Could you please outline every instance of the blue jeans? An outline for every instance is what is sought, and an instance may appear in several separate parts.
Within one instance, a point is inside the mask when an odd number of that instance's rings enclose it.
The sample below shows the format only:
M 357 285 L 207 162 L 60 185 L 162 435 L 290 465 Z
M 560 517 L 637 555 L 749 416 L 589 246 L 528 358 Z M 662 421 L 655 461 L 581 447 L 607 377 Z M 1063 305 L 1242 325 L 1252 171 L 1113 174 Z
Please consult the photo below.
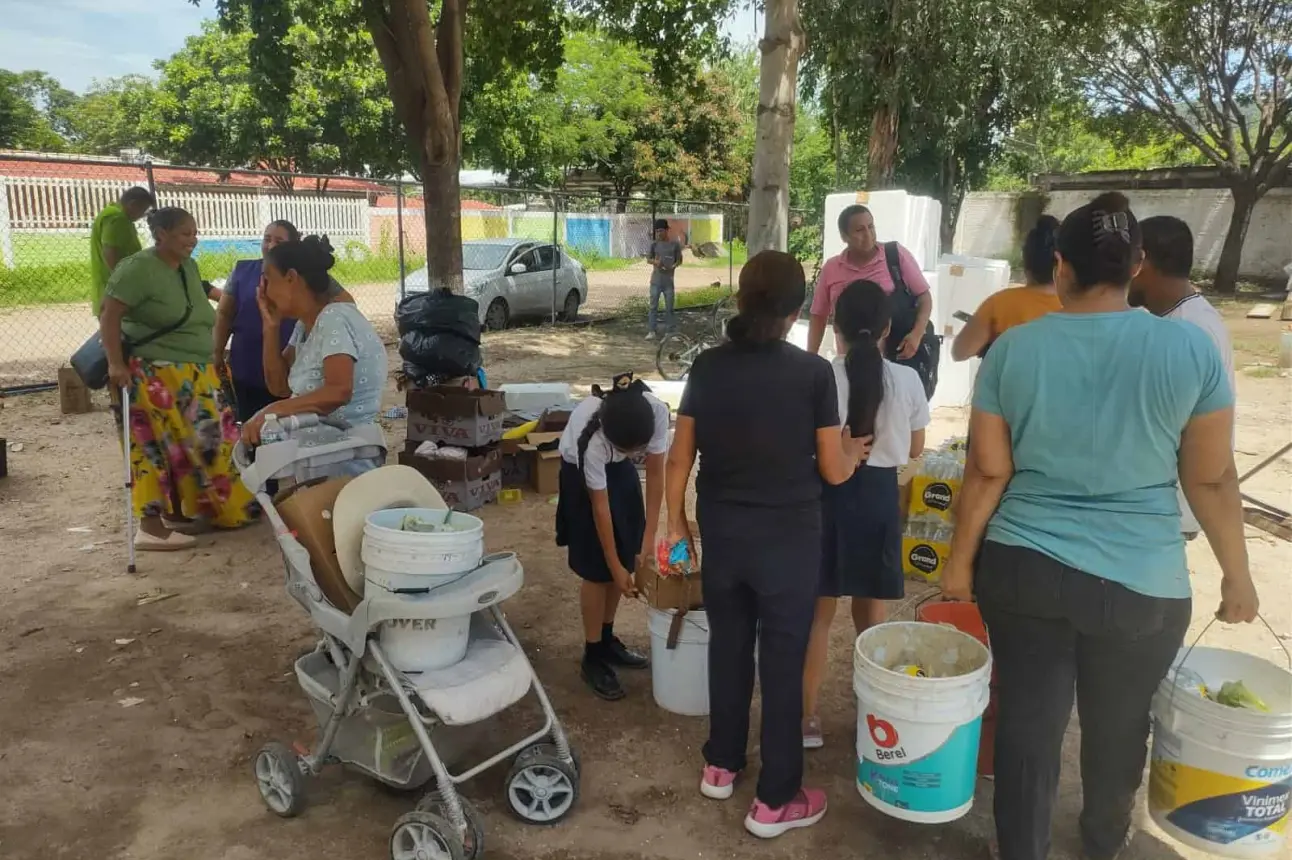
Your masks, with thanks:
M 652 333 L 657 332 L 657 312 L 659 301 L 662 294 L 665 302 L 666 328 L 671 331 L 674 327 L 674 315 L 675 287 L 674 283 L 660 284 L 652 281 L 650 288 L 650 295 L 648 321 L 648 328 Z

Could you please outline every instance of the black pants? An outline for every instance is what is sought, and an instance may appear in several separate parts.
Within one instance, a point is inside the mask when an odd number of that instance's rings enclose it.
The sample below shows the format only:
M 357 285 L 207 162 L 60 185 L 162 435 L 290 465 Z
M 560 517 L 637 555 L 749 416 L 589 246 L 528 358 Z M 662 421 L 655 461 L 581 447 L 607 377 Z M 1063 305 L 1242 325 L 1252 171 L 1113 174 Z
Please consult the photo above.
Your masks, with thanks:
M 703 752 L 707 763 L 732 771 L 745 770 L 755 672 L 754 651 L 757 642 L 762 697 L 761 768 L 756 797 L 774 809 L 793 801 L 801 788 L 803 769 L 802 724 L 803 670 L 818 590 L 821 531 L 820 505 L 788 509 L 705 503 L 702 498 L 697 510 L 702 541 L 703 593 L 710 630 L 709 656 L 710 734 Z
M 989 634 L 997 671 L 998 713 L 995 756 L 995 819 L 1001 860 L 1045 860 L 1050 848 L 1051 821 L 1059 782 L 1062 745 L 1075 697 L 1080 725 L 1083 803 L 1079 826 L 1086 855 L 1091 860 L 1111 860 L 1129 835 L 1136 792 L 1141 785 L 1146 757 L 1151 698 L 1178 653 L 1191 617 L 1191 600 L 1152 598 L 1062 564 L 1033 550 L 986 542 L 977 561 L 976 593 Z

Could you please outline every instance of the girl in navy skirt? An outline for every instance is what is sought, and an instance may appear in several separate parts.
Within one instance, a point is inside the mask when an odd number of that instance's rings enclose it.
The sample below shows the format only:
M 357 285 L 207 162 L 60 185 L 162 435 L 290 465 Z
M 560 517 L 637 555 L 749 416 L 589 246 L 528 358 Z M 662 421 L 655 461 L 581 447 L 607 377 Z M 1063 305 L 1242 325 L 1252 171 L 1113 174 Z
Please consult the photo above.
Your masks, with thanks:
M 604 396 L 598 388 L 574 410 L 559 443 L 562 461 L 556 523 L 556 544 L 568 548 L 568 565 L 582 580 L 580 602 L 585 634 L 585 649 L 581 669 L 582 677 L 596 695 L 610 701 L 621 699 L 625 696 L 615 668 L 645 669 L 649 659 L 631 650 L 614 634 L 613 624 L 621 596 L 636 594 L 634 574 L 641 560 L 652 556 L 663 499 L 665 457 L 669 445 L 669 407 L 651 394 L 645 384 L 622 373 Z M 646 455 L 646 497 L 644 502 L 640 479 L 631 457 L 644 451 Z
M 914 370 L 886 360 L 881 351 L 890 327 L 890 300 L 876 283 L 859 280 L 848 285 L 835 303 L 834 326 L 839 340 L 848 346 L 846 356 L 833 361 L 840 413 L 855 436 L 875 436 L 868 460 L 844 484 L 824 487 L 820 593 L 806 661 L 804 691 L 804 747 L 815 750 L 824 744 L 816 707 L 827 664 L 829 635 L 839 597 L 850 597 L 853 622 L 857 634 L 886 620 L 886 602 L 904 597 L 898 481 L 898 469 L 922 453 L 930 413 L 922 382 Z

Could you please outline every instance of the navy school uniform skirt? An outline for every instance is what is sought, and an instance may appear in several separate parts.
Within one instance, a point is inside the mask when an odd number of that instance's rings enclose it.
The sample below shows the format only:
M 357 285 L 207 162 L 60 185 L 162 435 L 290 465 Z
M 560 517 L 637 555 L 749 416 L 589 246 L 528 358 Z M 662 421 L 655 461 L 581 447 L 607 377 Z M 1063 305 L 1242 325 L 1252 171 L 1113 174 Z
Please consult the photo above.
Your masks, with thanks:
M 612 583 L 613 579 L 597 534 L 590 496 L 583 474 L 577 465 L 562 460 L 556 516 L 556 544 L 568 548 L 568 566 L 584 580 L 595 583 Z M 606 464 L 607 492 L 619 563 L 632 572 L 645 535 L 646 519 L 644 500 L 637 468 L 627 460 Z
M 844 484 L 823 488 L 823 531 L 821 561 L 821 597 L 853 597 L 886 600 L 902 599 L 905 593 L 901 561 L 901 531 L 897 468 L 862 465 Z

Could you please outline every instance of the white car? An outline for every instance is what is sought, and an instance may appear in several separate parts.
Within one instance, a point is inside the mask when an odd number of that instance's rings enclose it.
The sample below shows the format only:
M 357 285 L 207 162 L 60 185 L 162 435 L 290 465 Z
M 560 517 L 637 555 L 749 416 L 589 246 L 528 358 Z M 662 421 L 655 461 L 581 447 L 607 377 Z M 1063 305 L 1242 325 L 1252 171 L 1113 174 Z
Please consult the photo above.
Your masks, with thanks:
M 464 294 L 478 301 L 481 325 L 487 330 L 504 330 L 512 319 L 550 317 L 554 306 L 560 318 L 567 321 L 577 318 L 579 307 L 587 300 L 588 282 L 584 267 L 560 248 L 551 244 L 522 239 L 501 238 L 463 241 Z M 405 278 L 405 294 L 428 291 L 428 272 L 423 266 Z

